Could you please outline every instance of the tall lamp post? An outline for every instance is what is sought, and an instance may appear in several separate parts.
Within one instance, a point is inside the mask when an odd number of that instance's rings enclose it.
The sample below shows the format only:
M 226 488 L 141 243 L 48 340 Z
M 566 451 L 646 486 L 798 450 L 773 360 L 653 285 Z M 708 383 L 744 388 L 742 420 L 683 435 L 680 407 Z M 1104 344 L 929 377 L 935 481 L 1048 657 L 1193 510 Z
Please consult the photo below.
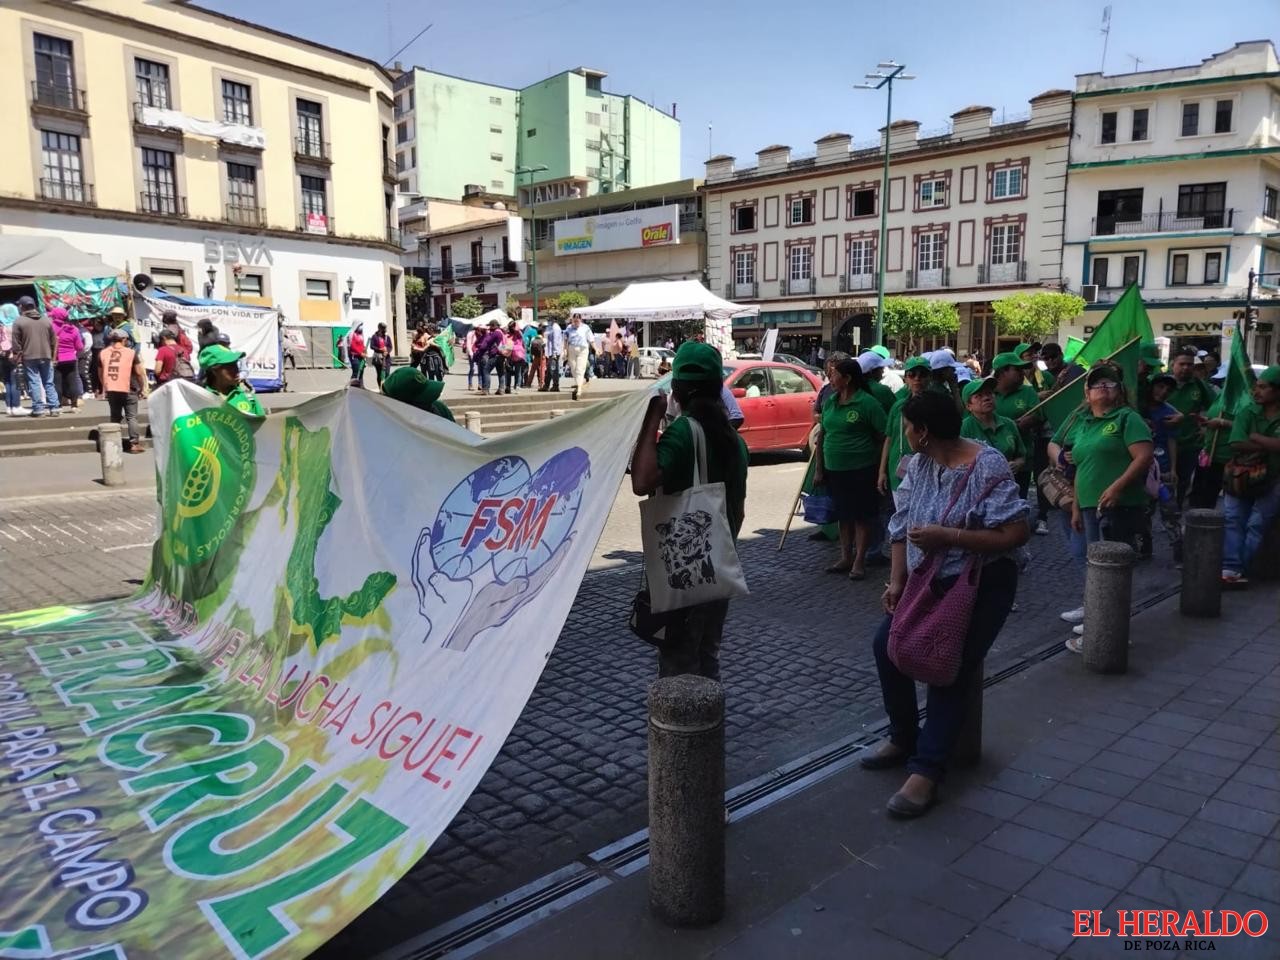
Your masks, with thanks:
M 514 172 L 516 176 L 529 175 L 531 220 L 530 227 L 530 282 L 532 293 L 532 319 L 536 330 L 538 325 L 538 295 L 536 253 L 536 193 L 532 190 L 534 173 L 548 171 L 547 165 L 528 166 L 517 167 Z
M 885 283 L 887 267 L 887 211 L 890 157 L 890 126 L 892 119 L 892 93 L 894 80 L 912 80 L 914 76 L 904 74 L 905 66 L 891 60 L 877 63 L 877 72 L 865 74 L 867 82 L 855 84 L 855 89 L 876 90 L 887 87 L 882 182 L 880 192 L 879 268 L 876 317 L 875 324 L 875 344 L 883 345 Z

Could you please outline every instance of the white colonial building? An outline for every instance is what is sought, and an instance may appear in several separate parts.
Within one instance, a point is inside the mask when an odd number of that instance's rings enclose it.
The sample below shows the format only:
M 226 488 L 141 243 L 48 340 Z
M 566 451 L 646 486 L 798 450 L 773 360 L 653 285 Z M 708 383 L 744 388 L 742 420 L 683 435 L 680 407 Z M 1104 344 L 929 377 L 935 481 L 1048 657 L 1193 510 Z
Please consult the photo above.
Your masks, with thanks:
M 1280 64 L 1271 41 L 1243 42 L 1194 66 L 1107 76 L 1095 73 L 1077 77 L 1068 179 L 1064 272 L 1070 287 L 1096 302 L 1062 334 L 1087 335 L 1129 283 L 1139 283 L 1157 335 L 1171 338 L 1174 346 L 1189 344 L 1217 348 L 1224 330 L 1244 310 L 1248 271 L 1269 272 L 1254 293 L 1260 312 L 1248 340 L 1254 362 L 1272 362 L 1277 354 L 1274 331 L 1280 316 L 1280 174 Z
M 917 121 L 899 120 L 890 125 L 886 291 L 890 294 L 956 301 L 961 315 L 961 331 L 948 341 L 953 348 L 991 356 L 1003 345 L 992 324 L 991 301 L 1017 291 L 1061 288 L 1061 240 L 1071 94 L 1054 89 L 1032 99 L 1027 115 L 996 118 L 991 107 L 971 106 L 954 113 L 949 128 L 922 132 Z M 735 324 L 735 337 L 745 342 L 776 323 L 780 332 L 780 349 L 803 354 L 820 341 L 841 349 L 872 342 L 878 277 L 883 139 L 855 145 L 848 134 L 834 133 L 817 141 L 815 153 L 799 157 L 784 145 L 759 150 L 755 167 L 737 168 L 733 157 L 715 156 L 706 163 L 705 205 L 708 282 L 714 293 L 761 306 L 760 321 Z

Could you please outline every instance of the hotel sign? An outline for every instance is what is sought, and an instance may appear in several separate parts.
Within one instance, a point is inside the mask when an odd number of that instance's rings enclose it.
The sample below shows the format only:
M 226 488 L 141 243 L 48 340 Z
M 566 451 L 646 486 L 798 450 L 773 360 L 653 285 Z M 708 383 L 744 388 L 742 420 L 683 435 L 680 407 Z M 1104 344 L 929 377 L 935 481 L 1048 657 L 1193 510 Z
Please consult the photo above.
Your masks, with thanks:
M 679 243 L 680 207 L 674 204 L 590 217 L 562 220 L 554 223 L 555 255 L 559 256 L 673 245 Z
M 585 195 L 586 181 L 576 178 L 537 183 L 532 186 L 521 187 L 519 191 L 519 199 L 520 207 L 576 198 Z

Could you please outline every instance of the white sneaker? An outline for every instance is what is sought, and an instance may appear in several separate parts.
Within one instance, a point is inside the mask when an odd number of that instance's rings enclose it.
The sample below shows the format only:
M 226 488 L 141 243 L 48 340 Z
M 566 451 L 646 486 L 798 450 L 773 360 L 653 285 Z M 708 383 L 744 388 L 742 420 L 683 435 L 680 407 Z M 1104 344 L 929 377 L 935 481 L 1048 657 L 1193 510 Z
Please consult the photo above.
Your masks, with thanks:
M 1046 536 L 1049 532 L 1047 524 L 1044 520 L 1039 520 L 1036 525 L 1034 531 L 1036 535 Z
M 1083 606 L 1067 611 L 1061 612 L 1060 617 L 1063 621 L 1070 623 L 1082 623 L 1084 619 L 1085 613 Z
M 1074 636 L 1067 639 L 1064 645 L 1068 651 L 1077 654 L 1082 654 L 1082 647 L 1081 640 Z
M 1084 636 L 1084 624 L 1078 624 L 1072 628 L 1072 632 L 1077 636 Z

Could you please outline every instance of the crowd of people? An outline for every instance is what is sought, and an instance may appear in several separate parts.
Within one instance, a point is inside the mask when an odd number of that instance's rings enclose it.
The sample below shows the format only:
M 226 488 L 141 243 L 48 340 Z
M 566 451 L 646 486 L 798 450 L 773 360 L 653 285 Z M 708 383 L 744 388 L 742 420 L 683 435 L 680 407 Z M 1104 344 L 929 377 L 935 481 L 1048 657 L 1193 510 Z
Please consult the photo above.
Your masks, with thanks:
M 151 339 L 156 356 L 150 373 L 143 364 L 138 331 L 124 306 L 112 306 L 104 316 L 73 321 L 62 306 L 42 311 L 32 297 L 22 296 L 13 304 L 0 304 L 0 377 L 5 389 L 7 415 L 34 418 L 59 416 L 62 412 L 80 410 L 86 396 L 107 402 L 111 421 L 125 427 L 124 450 L 140 454 L 144 448 L 137 416 L 139 401 L 148 397 L 153 384 L 158 387 L 178 379 L 200 382 L 243 412 L 261 416 L 265 412 L 247 381 L 240 375 L 239 362 L 245 354 L 232 350 L 229 338 L 207 317 L 196 323 L 197 344 L 193 344 L 174 311 L 163 312 L 160 331 Z

